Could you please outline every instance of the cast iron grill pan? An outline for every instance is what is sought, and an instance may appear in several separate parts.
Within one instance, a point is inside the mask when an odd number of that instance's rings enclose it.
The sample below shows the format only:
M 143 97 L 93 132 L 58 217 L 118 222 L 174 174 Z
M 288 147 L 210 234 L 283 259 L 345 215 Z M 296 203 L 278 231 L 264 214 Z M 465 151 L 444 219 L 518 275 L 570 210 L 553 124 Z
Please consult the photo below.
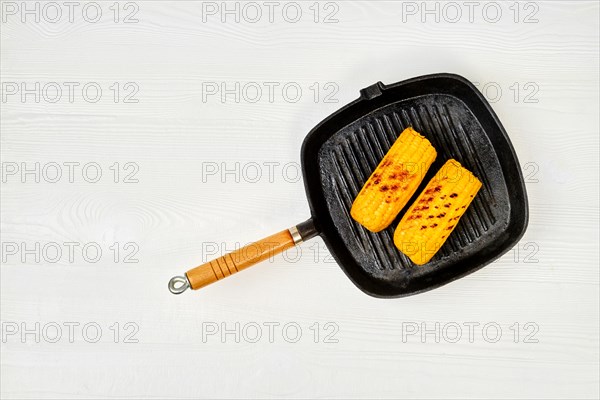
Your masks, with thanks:
M 380 297 L 401 297 L 429 290 L 471 273 L 495 260 L 515 245 L 524 234 L 528 221 L 528 204 L 519 162 L 505 130 L 488 103 L 472 84 L 464 78 L 454 74 L 436 74 L 411 79 L 391 85 L 385 85 L 379 82 L 361 91 L 361 97 L 326 118 L 307 135 L 302 147 L 301 156 L 305 187 L 312 216 L 309 220 L 252 244 L 259 250 L 249 255 L 242 249 L 188 271 L 185 277 L 174 277 L 168 286 L 173 293 L 180 293 L 189 287 L 197 289 L 230 275 L 301 242 L 319 234 L 342 269 L 355 285 L 369 295 Z M 449 238 L 431 261 L 422 266 L 415 265 L 393 245 L 394 230 L 406 210 L 441 166 L 450 158 L 456 159 L 482 181 L 483 186 Z M 377 233 L 369 232 L 350 217 L 351 205 L 363 185 L 401 132 L 410 125 L 429 139 L 438 152 L 437 157 L 414 196 L 389 228 Z

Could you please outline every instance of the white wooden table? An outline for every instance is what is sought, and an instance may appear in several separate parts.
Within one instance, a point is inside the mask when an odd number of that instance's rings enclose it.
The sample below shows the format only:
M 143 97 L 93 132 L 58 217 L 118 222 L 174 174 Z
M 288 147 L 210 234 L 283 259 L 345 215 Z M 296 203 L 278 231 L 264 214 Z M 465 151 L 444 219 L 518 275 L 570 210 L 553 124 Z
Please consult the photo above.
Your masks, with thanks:
M 475 2 L 286 2 L 262 3 L 161 1 L 50 3 L 2 1 L 1 32 L 1 157 L 2 161 L 1 390 L 2 398 L 508 398 L 599 398 L 598 154 L 599 150 L 599 4 L 595 1 Z M 310 216 L 298 167 L 300 146 L 306 133 L 324 117 L 357 97 L 360 89 L 380 80 L 387 83 L 434 72 L 456 72 L 477 83 L 501 119 L 517 151 L 527 183 L 531 217 L 528 230 L 518 246 L 489 267 L 437 290 L 404 299 L 378 301 L 357 290 L 333 261 L 320 239 L 201 291 L 173 297 L 165 287 L 170 277 L 233 248 L 298 223 Z

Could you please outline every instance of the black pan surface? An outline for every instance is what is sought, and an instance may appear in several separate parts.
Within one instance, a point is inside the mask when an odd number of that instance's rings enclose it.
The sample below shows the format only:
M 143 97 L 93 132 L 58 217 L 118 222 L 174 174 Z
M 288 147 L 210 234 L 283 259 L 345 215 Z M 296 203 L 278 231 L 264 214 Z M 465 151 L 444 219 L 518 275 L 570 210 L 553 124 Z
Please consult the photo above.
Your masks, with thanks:
M 313 219 L 298 226 L 302 237 L 320 234 L 335 259 L 354 284 L 366 293 L 376 297 L 401 297 L 433 289 L 473 272 L 491 262 L 512 248 L 524 234 L 528 221 L 528 203 L 520 165 L 512 145 L 501 123 L 481 93 L 466 78 L 451 74 L 436 74 L 415 78 L 390 85 L 379 82 L 361 91 L 360 98 L 331 115 L 313 129 L 303 143 L 301 155 L 305 186 Z M 418 267 L 394 247 L 393 239 L 394 229 L 413 198 L 390 227 L 379 233 L 370 233 L 350 217 L 351 204 L 361 188 L 399 134 L 408 126 L 412 126 L 431 141 L 439 154 L 416 193 L 415 197 L 447 159 L 454 158 L 475 174 L 484 183 L 481 190 L 445 244 L 429 263 Z

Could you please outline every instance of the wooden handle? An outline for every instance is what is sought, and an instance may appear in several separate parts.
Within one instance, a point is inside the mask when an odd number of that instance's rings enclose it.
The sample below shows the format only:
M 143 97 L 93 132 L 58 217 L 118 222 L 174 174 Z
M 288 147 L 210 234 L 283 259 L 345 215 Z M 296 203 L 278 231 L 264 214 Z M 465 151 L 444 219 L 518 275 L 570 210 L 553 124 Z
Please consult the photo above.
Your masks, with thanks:
M 189 270 L 186 274 L 191 288 L 196 290 L 233 274 L 260 262 L 285 250 L 294 246 L 296 242 L 288 229 L 243 247 L 233 252 Z

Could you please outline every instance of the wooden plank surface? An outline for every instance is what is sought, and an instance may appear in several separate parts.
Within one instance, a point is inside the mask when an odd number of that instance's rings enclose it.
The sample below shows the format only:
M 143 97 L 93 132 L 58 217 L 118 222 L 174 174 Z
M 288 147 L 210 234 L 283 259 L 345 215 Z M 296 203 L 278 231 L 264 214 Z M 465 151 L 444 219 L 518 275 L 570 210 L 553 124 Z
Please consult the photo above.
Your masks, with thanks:
M 2 265 L 0 272 L 2 334 L 0 371 L 3 398 L 599 398 L 598 147 L 599 133 L 599 4 L 595 1 L 477 2 L 473 9 L 464 2 L 357 1 L 312 2 L 276 2 L 272 7 L 264 3 L 180 1 L 82 2 L 71 11 L 59 1 L 60 20 L 55 6 L 46 2 L 23 3 L 1 2 L 1 197 Z M 528 230 L 518 246 L 490 266 L 438 290 L 403 299 L 381 300 L 365 296 L 344 276 L 319 238 L 201 291 L 173 297 L 166 289 L 169 278 L 230 250 L 305 220 L 309 215 L 299 170 L 299 149 L 305 134 L 324 117 L 357 97 L 360 89 L 380 80 L 387 83 L 434 72 L 456 72 L 477 83 L 501 119 L 517 151 L 527 183 L 531 217 Z M 221 99 L 222 85 L 230 91 Z

